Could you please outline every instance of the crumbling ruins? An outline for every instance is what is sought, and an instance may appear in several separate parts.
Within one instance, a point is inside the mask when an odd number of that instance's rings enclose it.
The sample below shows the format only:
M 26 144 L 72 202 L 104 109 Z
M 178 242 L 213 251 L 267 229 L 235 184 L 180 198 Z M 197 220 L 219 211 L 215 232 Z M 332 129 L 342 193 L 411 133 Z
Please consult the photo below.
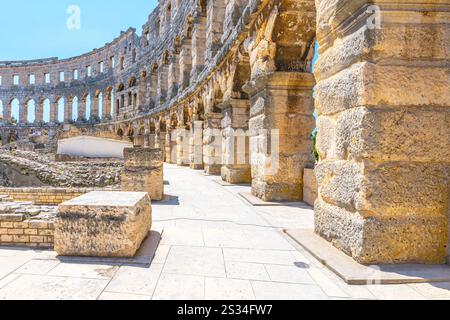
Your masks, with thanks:
M 317 116 L 319 160 L 315 168 L 318 186 L 318 197 L 315 203 L 315 232 L 361 263 L 444 263 L 447 254 L 448 238 L 450 171 L 450 2 L 435 0 L 413 1 L 323 0 L 160 0 L 159 6 L 151 13 L 140 36 L 131 28 L 103 47 L 78 57 L 62 60 L 55 58 L 31 61 L 0 62 L 0 98 L 4 115 L 0 130 L 5 153 L 0 156 L 0 164 L 12 149 L 33 151 L 40 154 L 57 153 L 58 142 L 69 136 L 88 136 L 105 138 L 163 150 L 166 162 L 219 175 L 228 183 L 252 183 L 252 194 L 265 201 L 296 201 L 303 199 L 304 169 L 314 165 L 310 135 L 315 127 L 314 111 Z M 316 41 L 320 57 L 312 71 Z M 114 174 L 108 180 L 113 185 L 120 179 Z M 83 161 L 67 155 L 58 156 L 73 161 Z

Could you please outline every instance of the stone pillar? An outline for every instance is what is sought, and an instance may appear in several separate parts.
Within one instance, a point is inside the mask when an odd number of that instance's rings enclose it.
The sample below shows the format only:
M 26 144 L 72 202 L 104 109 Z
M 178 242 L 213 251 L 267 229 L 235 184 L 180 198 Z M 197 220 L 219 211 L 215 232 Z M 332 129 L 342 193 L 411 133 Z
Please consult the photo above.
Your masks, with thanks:
M 184 38 L 182 48 L 180 54 L 179 66 L 180 76 L 180 80 L 179 82 L 182 90 L 187 88 L 190 84 L 190 75 L 192 68 L 192 40 L 190 39 Z
M 86 99 L 81 99 L 81 100 L 78 107 L 78 116 L 77 121 L 81 122 L 82 121 L 85 119 L 86 119 Z
M 105 97 L 107 98 L 103 100 L 103 104 L 104 104 L 102 112 L 103 112 L 103 119 L 107 119 L 111 117 L 111 94 L 110 94 Z
M 157 92 L 158 102 L 160 105 L 165 103 L 167 98 L 168 77 L 168 72 L 169 66 L 165 64 L 163 64 L 160 69 L 158 75 L 158 83 Z
M 199 16 L 195 21 L 192 34 L 192 63 L 191 78 L 195 79 L 202 70 L 203 70 L 205 62 L 206 37 L 206 24 L 207 18 Z
M 225 12 L 226 6 L 223 0 L 217 0 L 213 1 L 208 1 L 207 6 L 207 27 L 206 50 L 205 55 L 206 61 L 211 62 L 215 56 L 222 44 L 221 39 L 223 32 L 223 28 Z
M 50 107 L 50 123 L 52 123 L 54 124 L 58 122 L 58 102 L 51 102 Z
M 36 102 L 35 113 L 35 123 L 42 123 L 44 120 L 44 102 L 42 101 L 37 103 Z
M 102 109 L 101 116 L 99 111 L 99 117 L 100 115 L 103 121 L 106 117 L 108 113 L 107 112 L 109 102 L 110 104 L 110 99 L 108 99 L 107 95 L 102 95 Z
M 24 124 L 27 123 L 28 106 L 27 103 L 24 103 L 19 106 L 19 117 L 18 121 L 20 124 Z
M 249 158 L 249 137 L 248 133 L 249 115 L 249 100 L 243 99 L 228 99 L 222 105 L 223 114 L 222 125 L 222 135 L 223 139 L 222 146 L 222 166 L 221 171 L 222 179 L 229 183 L 251 183 L 251 168 Z
M 191 131 L 189 142 L 189 162 L 190 168 L 196 170 L 200 170 L 204 169 L 203 158 L 203 121 L 193 121 Z
M 185 166 L 189 165 L 189 137 L 187 133 L 186 128 L 185 126 L 179 126 L 176 131 L 176 142 L 177 162 L 176 162 L 178 166 Z
M 72 114 L 73 100 L 71 99 L 64 99 L 64 122 L 66 123 L 70 122 L 72 118 Z
M 177 162 L 177 157 L 176 159 L 177 153 L 176 149 L 177 151 L 176 137 L 174 134 L 174 129 L 168 127 L 166 132 L 165 141 L 166 161 L 167 163 L 176 164 Z
M 258 78 L 246 85 L 246 89 L 250 95 L 251 107 L 251 117 L 249 127 L 251 136 L 250 141 L 252 176 L 252 193 L 265 201 L 287 201 L 302 200 L 302 192 L 303 168 L 312 162 L 310 135 L 314 128 L 314 120 L 313 116 L 314 104 L 312 96 L 312 89 L 314 85 L 314 77 L 311 73 L 291 72 L 276 72 Z
M 206 174 L 215 175 L 220 175 L 221 171 L 222 163 L 221 165 L 222 157 L 222 144 L 221 121 L 222 115 L 217 113 L 210 113 L 205 115 L 205 126 L 203 136 L 203 147 L 204 169 Z
M 320 58 L 316 66 L 316 110 L 318 114 L 318 147 L 320 162 L 316 169 L 319 187 L 319 197 L 315 204 L 315 229 L 317 233 L 362 264 L 391 263 L 444 263 L 448 238 L 450 151 L 450 80 L 448 67 L 450 63 L 449 46 L 449 5 L 430 0 L 417 2 L 393 1 L 373 6 L 374 1 L 351 1 L 331 3 L 325 0 L 318 0 L 318 39 L 320 46 Z
M 155 106 L 159 105 L 158 104 L 158 87 L 159 87 L 158 83 L 159 79 L 157 71 L 153 72 L 152 71 L 151 78 L 150 95 L 152 104 Z
M 159 148 L 162 150 L 163 150 L 164 161 L 167 162 L 166 154 L 165 149 L 166 151 L 166 142 L 165 144 L 167 132 L 165 131 L 160 131 L 158 135 L 158 133 L 154 136 L 156 137 L 155 148 Z
M 133 145 L 136 147 L 142 147 L 143 145 L 143 137 L 139 134 L 140 128 L 138 124 L 134 124 L 136 125 L 133 125 Z
M 168 70 L 168 97 L 169 99 L 174 97 L 177 95 L 179 86 L 179 72 L 180 74 L 179 67 L 180 66 L 179 59 L 179 55 L 175 53 L 171 59 L 170 64 Z
M 90 120 L 97 119 L 99 115 L 99 98 L 98 96 L 94 96 L 93 100 L 91 104 L 90 115 Z
M 150 147 L 149 139 L 150 129 L 150 120 L 148 119 L 147 118 L 144 122 L 144 132 L 143 143 L 143 147 L 147 148 Z
M 162 200 L 164 195 L 163 172 L 163 154 L 161 149 L 141 148 L 126 148 L 124 151 L 124 168 L 121 175 L 121 191 L 147 192 L 152 200 Z
M 9 104 L 5 104 L 3 108 L 3 120 L 6 122 L 11 120 L 11 115 L 12 115 L 11 111 L 12 107 L 11 103 Z

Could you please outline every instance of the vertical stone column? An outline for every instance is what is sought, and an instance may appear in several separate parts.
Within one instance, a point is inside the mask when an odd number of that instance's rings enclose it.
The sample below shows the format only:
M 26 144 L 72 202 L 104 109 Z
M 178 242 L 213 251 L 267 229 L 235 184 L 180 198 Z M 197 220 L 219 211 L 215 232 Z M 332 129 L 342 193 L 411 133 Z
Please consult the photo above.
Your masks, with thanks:
M 39 101 L 36 103 L 35 112 L 35 123 L 42 123 L 44 119 L 43 120 L 44 112 L 44 103 L 43 101 Z
M 156 139 L 155 148 L 160 148 L 162 151 L 163 149 L 164 161 L 167 162 L 168 162 L 166 156 L 166 138 L 167 132 L 162 130 L 159 132 L 160 133 L 155 135 Z
M 54 124 L 58 122 L 58 102 L 51 102 L 50 105 L 50 123 Z
M 18 120 L 20 124 L 24 124 L 27 123 L 28 108 L 28 104 L 27 103 L 23 103 L 19 105 L 19 118 Z
M 159 77 L 157 71 L 151 73 L 151 84 L 150 89 L 151 103 L 155 106 L 159 105 L 158 104 L 157 102 L 159 101 L 158 96 L 159 92 L 158 90 L 159 84 L 158 86 Z
M 316 170 L 319 186 L 319 197 L 315 204 L 315 231 L 361 263 L 369 264 L 384 263 L 444 263 L 448 238 L 450 151 L 450 94 L 449 15 L 450 5 L 428 0 L 418 2 L 392 1 L 388 3 L 373 1 L 351 1 L 331 3 L 325 0 L 318 0 L 318 39 L 320 46 L 320 58 L 314 71 L 318 82 L 316 88 L 316 108 L 318 115 L 318 146 L 320 162 Z
M 110 114 L 110 100 L 106 94 L 105 93 L 102 97 L 102 112 L 101 116 L 102 120 L 106 119 L 108 114 Z
M 178 54 L 174 54 L 171 58 L 170 64 L 168 70 L 168 98 L 172 98 L 176 96 L 178 91 L 179 85 L 179 73 L 180 75 L 179 67 L 180 65 L 179 60 L 179 56 Z
M 161 132 L 161 125 L 159 120 L 156 120 L 155 123 L 155 139 L 154 148 L 158 148 L 162 150 L 163 151 L 164 159 L 165 157 L 165 147 L 164 149 L 161 145 L 161 138 L 160 140 Z
M 163 64 L 159 70 L 158 77 L 157 97 L 158 101 L 159 104 L 163 104 L 165 103 L 167 98 L 168 78 L 168 74 L 169 66 L 165 64 Z
M 143 143 L 143 147 L 147 148 L 150 147 L 149 135 L 150 133 L 150 120 L 148 119 L 147 118 L 144 122 L 144 132 Z
M 134 125 L 133 123 L 133 145 L 136 147 L 142 147 L 143 145 L 143 138 L 139 133 L 140 129 L 139 124 L 135 123 Z
M 231 183 L 251 183 L 251 168 L 249 158 L 249 137 L 248 133 L 249 113 L 249 100 L 243 99 L 228 99 L 222 103 L 223 116 L 222 121 L 222 135 L 223 139 L 222 146 L 222 163 L 221 174 L 224 181 Z
M 198 121 L 193 121 L 191 128 L 191 133 L 189 139 L 189 164 L 191 169 L 198 170 L 204 169 L 203 158 L 203 121 Z
M 176 162 L 178 166 L 185 166 L 189 165 L 189 138 L 185 126 L 179 126 L 176 131 L 176 140 L 177 162 Z
M 207 18 L 200 16 L 195 19 L 194 24 L 192 35 L 192 63 L 191 78 L 195 79 L 202 70 L 203 70 L 205 62 L 206 38 L 206 26 Z
M 69 123 L 71 121 L 72 115 L 73 100 L 71 99 L 64 99 L 64 121 L 65 123 Z
M 165 137 L 166 163 L 176 164 L 177 162 L 177 157 L 176 159 L 177 153 L 177 146 L 176 142 L 175 129 L 168 126 L 167 129 Z
M 94 96 L 92 103 L 91 101 L 90 116 L 91 120 L 93 119 L 97 119 L 99 115 L 99 98 L 98 96 Z
M 78 116 L 77 121 L 81 122 L 82 121 L 86 118 L 86 99 L 81 99 L 78 106 Z
M 223 28 L 225 12 L 226 6 L 223 0 L 216 0 L 214 1 L 208 1 L 207 8 L 207 29 L 206 48 L 205 57 L 207 61 L 211 62 L 221 45 L 221 39 L 223 32 Z
M 252 178 L 252 193 L 265 201 L 285 201 L 302 200 L 303 184 L 303 169 L 312 162 L 310 135 L 314 128 L 314 120 L 313 116 L 314 104 L 312 96 L 312 89 L 314 85 L 314 77 L 311 73 L 291 72 L 274 72 L 274 73 L 259 77 L 247 85 L 246 89 L 250 95 L 251 107 L 250 113 L 251 117 L 249 127 L 251 136 L 250 143 Z
M 147 192 L 152 200 L 162 200 L 164 195 L 163 174 L 163 155 L 161 149 L 141 148 L 126 148 L 124 151 L 124 168 L 121 175 L 121 191 Z
M 179 67 L 180 75 L 180 79 L 179 83 L 182 90 L 186 88 L 190 85 L 190 75 L 192 68 L 192 40 L 190 39 L 185 38 L 183 41 L 182 48 L 180 54 Z
M 9 104 L 5 104 L 3 108 L 3 120 L 6 122 L 11 120 L 12 112 L 11 113 L 12 107 L 11 103 L 7 103 Z
M 222 159 L 222 144 L 221 121 L 222 115 L 217 113 L 210 113 L 205 115 L 205 126 L 203 136 L 203 147 L 204 169 L 206 174 L 215 175 L 221 175 Z

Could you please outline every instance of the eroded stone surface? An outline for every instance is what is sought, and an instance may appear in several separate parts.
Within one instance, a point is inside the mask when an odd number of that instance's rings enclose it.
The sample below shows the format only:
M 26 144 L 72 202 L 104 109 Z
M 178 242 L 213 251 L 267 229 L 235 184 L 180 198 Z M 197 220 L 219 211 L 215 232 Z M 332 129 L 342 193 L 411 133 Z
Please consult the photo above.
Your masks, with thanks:
M 150 199 L 147 193 L 129 192 L 92 192 L 59 205 L 57 217 L 55 221 L 55 250 L 59 255 L 78 256 L 123 257 L 133 257 L 151 228 L 152 221 Z
M 139 148 L 126 148 L 124 152 L 125 163 L 121 178 L 121 187 L 122 191 L 147 192 L 152 200 L 162 200 L 164 196 L 163 173 L 163 155 L 161 149 Z

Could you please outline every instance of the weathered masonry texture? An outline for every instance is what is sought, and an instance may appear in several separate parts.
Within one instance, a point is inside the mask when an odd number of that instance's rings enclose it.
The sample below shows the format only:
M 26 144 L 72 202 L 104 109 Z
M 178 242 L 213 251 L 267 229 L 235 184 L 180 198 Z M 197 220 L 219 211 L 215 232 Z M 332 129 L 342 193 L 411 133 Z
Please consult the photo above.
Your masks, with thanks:
M 310 135 L 315 126 L 313 112 L 317 113 L 319 163 L 315 170 L 319 191 L 316 196 L 306 188 L 308 202 L 315 198 L 316 232 L 361 263 L 443 263 L 447 255 L 450 192 L 450 2 L 437 0 L 409 1 L 345 0 L 160 0 L 159 5 L 149 16 L 140 37 L 131 28 L 109 44 L 82 56 L 64 60 L 52 59 L 0 63 L 0 98 L 3 108 L 3 122 L 0 127 L 2 142 L 6 144 L 39 128 L 58 140 L 61 121 L 82 128 L 90 127 L 121 139 L 131 139 L 135 146 L 159 148 L 165 161 L 219 175 L 229 183 L 251 183 L 253 194 L 266 201 L 303 200 L 304 178 L 313 179 L 303 171 L 313 165 Z M 319 43 L 320 57 L 312 74 L 315 40 Z M 368 23 L 374 16 L 373 5 L 381 23 L 379 28 Z M 12 122 L 13 107 L 20 116 Z M 249 133 L 238 137 L 235 132 Z

